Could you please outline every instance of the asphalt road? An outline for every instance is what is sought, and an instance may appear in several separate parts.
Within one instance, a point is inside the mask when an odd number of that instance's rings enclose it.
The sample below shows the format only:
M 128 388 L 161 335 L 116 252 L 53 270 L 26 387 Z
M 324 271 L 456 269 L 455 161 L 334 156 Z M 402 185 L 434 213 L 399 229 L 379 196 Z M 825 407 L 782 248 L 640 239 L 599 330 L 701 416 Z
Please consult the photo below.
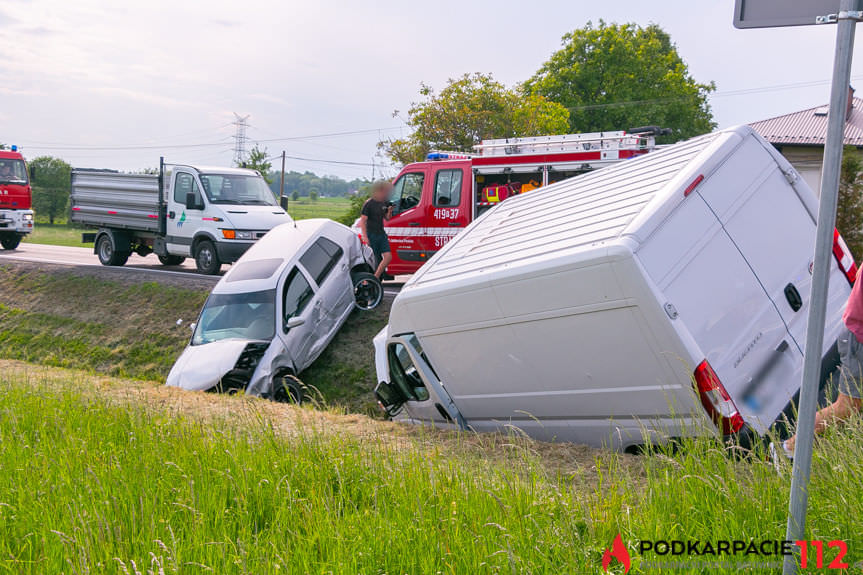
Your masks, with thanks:
M 4 260 L 21 261 L 79 267 L 93 266 L 102 267 L 98 259 L 91 248 L 59 246 L 22 242 L 17 249 L 12 251 L 0 250 L 0 263 Z M 219 280 L 221 276 L 208 276 L 197 273 L 193 259 L 189 258 L 180 266 L 163 266 L 155 255 L 144 257 L 132 254 L 125 266 L 111 269 L 126 270 L 130 273 L 139 273 L 143 271 L 150 273 L 170 274 L 176 277 L 192 276 L 197 283 L 201 280 L 210 281 L 214 284 Z M 407 276 L 398 276 L 395 281 L 385 283 L 385 295 L 391 297 L 398 293 Z M 223 268 L 223 274 L 230 267 L 226 265 Z

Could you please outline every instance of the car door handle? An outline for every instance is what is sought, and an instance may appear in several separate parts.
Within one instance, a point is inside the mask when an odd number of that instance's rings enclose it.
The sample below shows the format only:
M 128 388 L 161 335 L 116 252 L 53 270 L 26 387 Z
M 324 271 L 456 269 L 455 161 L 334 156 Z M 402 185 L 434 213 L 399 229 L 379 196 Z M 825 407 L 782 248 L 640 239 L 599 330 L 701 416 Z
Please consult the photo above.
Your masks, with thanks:
M 420 223 L 418 222 L 409 222 L 408 225 L 410 227 L 419 227 L 420 225 Z
M 785 296 L 793 312 L 799 311 L 803 305 L 802 297 L 796 287 L 793 283 L 788 283 L 784 289 Z
M 169 220 L 170 219 L 174 219 L 176 214 L 175 213 L 174 211 L 170 211 L 168 215 Z

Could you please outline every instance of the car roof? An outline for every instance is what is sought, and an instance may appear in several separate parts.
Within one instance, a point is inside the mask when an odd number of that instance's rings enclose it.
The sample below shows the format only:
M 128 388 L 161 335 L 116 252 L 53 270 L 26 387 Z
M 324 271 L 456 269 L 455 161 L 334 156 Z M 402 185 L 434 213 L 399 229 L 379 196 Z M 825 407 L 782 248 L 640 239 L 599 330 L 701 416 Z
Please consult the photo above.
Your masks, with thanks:
M 328 237 L 342 245 L 344 237 L 354 234 L 348 227 L 328 219 L 306 219 L 279 225 L 272 229 L 242 256 L 221 279 L 213 290 L 213 293 L 239 293 L 272 289 L 276 286 L 279 278 L 286 267 L 293 265 L 305 246 L 322 236 Z M 248 269 L 255 265 L 257 269 L 273 270 L 267 278 L 240 279 L 244 266 Z

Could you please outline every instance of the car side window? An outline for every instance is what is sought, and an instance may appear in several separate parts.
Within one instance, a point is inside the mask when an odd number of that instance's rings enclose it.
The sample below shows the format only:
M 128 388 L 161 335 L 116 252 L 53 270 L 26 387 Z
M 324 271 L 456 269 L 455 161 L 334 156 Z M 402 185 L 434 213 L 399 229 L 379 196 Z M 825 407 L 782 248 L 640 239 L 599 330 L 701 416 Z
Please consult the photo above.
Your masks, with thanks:
M 419 204 L 421 199 L 424 181 L 424 173 L 407 173 L 400 177 L 396 182 L 393 188 L 391 198 L 394 204 L 394 213 L 402 212 L 412 208 Z
M 455 170 L 439 170 L 436 175 L 434 202 L 435 207 L 441 207 L 458 206 L 460 202 L 462 178 L 462 170 L 459 169 Z
M 300 315 L 314 296 L 314 291 L 306 278 L 298 268 L 294 267 L 289 274 L 286 280 L 283 295 L 283 319 L 285 323 L 292 318 Z
M 174 201 L 185 206 L 186 200 L 186 193 L 191 192 L 195 193 L 196 202 L 201 203 L 201 195 L 197 184 L 194 178 L 191 174 L 181 172 L 177 174 L 174 186 Z
M 327 238 L 321 237 L 314 242 L 300 258 L 300 262 L 314 279 L 319 286 L 323 283 L 331 271 L 337 264 L 343 253 L 342 248 Z

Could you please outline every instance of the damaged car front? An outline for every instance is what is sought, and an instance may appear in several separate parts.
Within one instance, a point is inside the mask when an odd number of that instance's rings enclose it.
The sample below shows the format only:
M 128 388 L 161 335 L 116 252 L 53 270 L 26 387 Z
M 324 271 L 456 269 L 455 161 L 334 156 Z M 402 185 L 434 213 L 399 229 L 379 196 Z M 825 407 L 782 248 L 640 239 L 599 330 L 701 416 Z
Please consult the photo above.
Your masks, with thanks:
M 293 366 L 292 357 L 281 338 L 276 337 L 276 289 L 236 293 L 214 293 L 210 295 L 201 313 L 190 342 L 169 373 L 166 384 L 192 391 L 205 391 L 235 393 L 241 391 L 247 394 L 284 401 L 300 402 L 302 393 L 300 383 L 286 371 Z

